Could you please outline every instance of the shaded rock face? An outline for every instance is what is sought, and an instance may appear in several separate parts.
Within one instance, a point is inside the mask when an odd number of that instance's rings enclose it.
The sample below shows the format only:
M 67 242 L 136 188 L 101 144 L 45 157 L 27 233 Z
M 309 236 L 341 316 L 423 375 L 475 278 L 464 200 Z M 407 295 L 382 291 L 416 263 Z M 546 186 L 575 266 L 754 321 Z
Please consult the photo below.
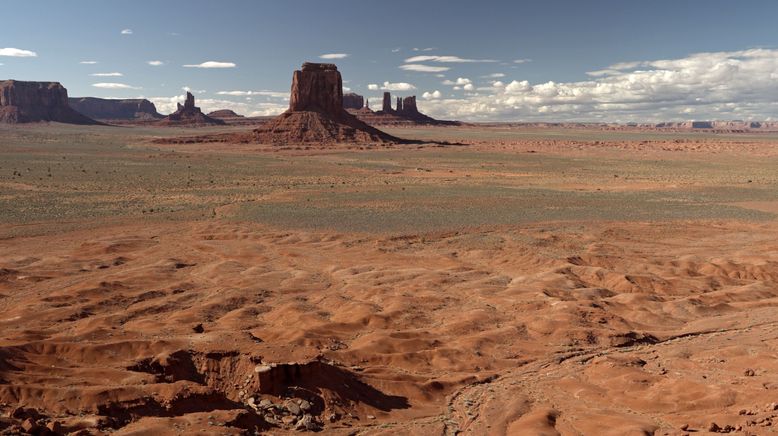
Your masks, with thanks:
M 59 82 L 31 82 L 11 80 L 0 81 L 0 122 L 9 123 L 21 123 L 46 121 L 76 124 L 99 124 L 98 122 L 76 111 L 69 106 L 68 101 L 67 91 Z
M 412 96 L 406 97 L 402 100 L 402 107 L 397 111 L 411 115 L 420 114 L 417 108 L 416 103 L 416 96 Z
M 70 106 L 80 113 L 94 119 L 115 120 L 156 119 L 164 118 L 157 111 L 155 105 L 147 99 L 105 99 L 90 97 L 84 97 L 82 98 L 69 98 L 68 101 Z
M 187 125 L 191 126 L 212 125 L 225 125 L 224 121 L 219 119 L 213 118 L 203 114 L 200 108 L 195 106 L 195 97 L 189 92 L 187 92 L 186 99 L 183 107 L 179 102 L 177 105 L 178 109 L 175 113 L 171 114 L 160 121 L 160 124 L 169 125 Z
M 349 94 L 344 94 L 343 99 L 343 107 L 346 109 L 360 109 L 364 107 L 364 97 L 360 95 L 353 93 L 347 93 Z
M 326 64 L 304 63 L 301 70 L 294 71 L 292 84 L 289 109 L 266 125 L 255 130 L 253 141 L 278 144 L 301 143 L 327 143 L 350 142 L 366 143 L 377 142 L 399 142 L 399 140 L 359 120 L 343 108 L 342 77 L 335 64 Z
M 392 112 L 391 101 L 391 96 L 390 92 L 384 92 L 383 99 L 382 111 L 387 113 L 391 113 Z

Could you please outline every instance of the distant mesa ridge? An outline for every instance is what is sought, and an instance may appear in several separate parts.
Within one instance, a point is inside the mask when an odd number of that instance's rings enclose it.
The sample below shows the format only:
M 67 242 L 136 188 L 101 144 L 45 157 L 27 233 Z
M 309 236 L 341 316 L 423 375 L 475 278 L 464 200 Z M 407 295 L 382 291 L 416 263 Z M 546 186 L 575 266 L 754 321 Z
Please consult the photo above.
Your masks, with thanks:
M 335 64 L 306 63 L 300 69 L 294 72 L 292 83 L 289 109 L 264 126 L 254 130 L 254 141 L 270 143 L 328 143 L 349 142 L 364 143 L 387 142 L 399 142 L 400 140 L 367 124 L 345 110 L 341 75 Z
M 213 111 L 207 114 L 210 118 L 226 119 L 235 118 L 245 118 L 244 116 L 237 113 L 232 110 L 226 109 L 219 110 Z
M 59 82 L 39 82 L 8 80 L 0 81 L 0 122 L 13 124 L 18 123 L 41 122 L 57 122 L 73 124 L 94 125 L 100 123 L 78 112 L 69 106 L 67 91 Z
M 222 120 L 210 117 L 204 114 L 199 107 L 195 107 L 195 98 L 193 94 L 187 92 L 184 106 L 177 102 L 177 111 L 160 120 L 158 124 L 169 125 L 198 126 L 211 125 L 223 125 L 226 123 Z
M 68 99 L 70 106 L 77 111 L 91 118 L 105 120 L 151 120 L 164 118 L 164 116 L 158 113 L 155 106 L 151 101 L 144 99 L 107 99 L 91 97 L 76 97 Z

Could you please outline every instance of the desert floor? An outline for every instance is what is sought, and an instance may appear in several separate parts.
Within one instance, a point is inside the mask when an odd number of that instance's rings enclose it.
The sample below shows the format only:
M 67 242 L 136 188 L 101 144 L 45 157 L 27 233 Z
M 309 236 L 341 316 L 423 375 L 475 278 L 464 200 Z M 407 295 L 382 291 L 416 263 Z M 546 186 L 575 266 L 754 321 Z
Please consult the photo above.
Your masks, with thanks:
M 767 435 L 778 422 L 778 135 L 690 133 L 482 127 L 389 129 L 392 134 L 431 142 L 389 147 L 284 147 L 220 144 L 157 144 L 154 139 L 234 130 L 49 125 L 0 128 L 0 432 L 15 432 L 23 422 L 90 434 L 291 434 L 307 426 L 331 434 L 675 435 L 713 431 Z

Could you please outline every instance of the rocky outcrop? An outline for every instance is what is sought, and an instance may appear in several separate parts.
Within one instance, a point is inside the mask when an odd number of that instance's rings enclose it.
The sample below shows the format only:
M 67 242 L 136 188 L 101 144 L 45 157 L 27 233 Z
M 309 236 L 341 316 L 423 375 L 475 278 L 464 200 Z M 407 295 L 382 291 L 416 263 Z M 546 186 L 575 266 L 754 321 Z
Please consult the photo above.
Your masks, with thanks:
M 351 142 L 365 143 L 386 142 L 398 142 L 398 139 L 362 122 L 343 108 L 342 77 L 334 64 L 303 63 L 302 69 L 294 72 L 291 90 L 290 105 L 288 110 L 263 127 L 254 130 L 254 141 L 258 142 L 278 144 L 301 143 L 328 143 Z
M 158 113 L 154 104 L 148 100 L 144 99 L 106 99 L 90 97 L 68 98 L 69 105 L 78 112 L 91 118 L 105 120 L 150 120 L 163 118 L 163 115 Z
M 343 105 L 344 109 L 353 109 L 357 110 L 364 107 L 364 97 L 355 93 L 349 93 L 343 95 Z
M 195 106 L 195 97 L 188 91 L 184 105 L 177 103 L 177 111 L 162 119 L 159 123 L 165 125 L 201 126 L 206 125 L 223 125 L 226 123 L 222 120 L 213 118 L 203 114 L 200 108 Z
M 77 124 L 101 124 L 96 121 L 76 111 L 68 105 L 67 91 L 59 82 L 34 82 L 10 80 L 0 81 L 0 123 L 54 122 Z
M 412 124 L 445 125 L 460 125 L 461 123 L 454 121 L 448 121 L 436 120 L 418 111 L 416 100 L 416 96 L 410 96 L 403 98 L 397 96 L 395 109 L 391 107 L 391 96 L 390 92 L 384 92 L 383 99 L 383 106 L 381 111 L 375 112 L 368 110 L 352 111 L 357 117 L 369 124 L 374 125 L 407 125 Z
M 387 113 L 392 113 L 393 111 L 391 105 L 391 96 L 390 92 L 384 92 L 383 97 L 383 99 L 382 112 Z

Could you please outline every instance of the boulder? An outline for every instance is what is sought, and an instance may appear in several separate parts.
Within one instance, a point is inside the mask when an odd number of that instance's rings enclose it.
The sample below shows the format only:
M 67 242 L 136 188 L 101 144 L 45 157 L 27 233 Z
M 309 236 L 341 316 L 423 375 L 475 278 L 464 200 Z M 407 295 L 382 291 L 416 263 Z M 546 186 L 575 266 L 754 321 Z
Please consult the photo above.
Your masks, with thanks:
M 0 123 L 55 122 L 90 125 L 100 123 L 76 111 L 70 107 L 68 101 L 67 91 L 59 82 L 34 82 L 11 80 L 0 81 Z
M 157 112 L 155 105 L 151 101 L 144 99 L 106 99 L 90 97 L 68 98 L 69 105 L 78 112 L 93 119 L 112 120 L 145 120 L 160 119 L 164 117 Z

